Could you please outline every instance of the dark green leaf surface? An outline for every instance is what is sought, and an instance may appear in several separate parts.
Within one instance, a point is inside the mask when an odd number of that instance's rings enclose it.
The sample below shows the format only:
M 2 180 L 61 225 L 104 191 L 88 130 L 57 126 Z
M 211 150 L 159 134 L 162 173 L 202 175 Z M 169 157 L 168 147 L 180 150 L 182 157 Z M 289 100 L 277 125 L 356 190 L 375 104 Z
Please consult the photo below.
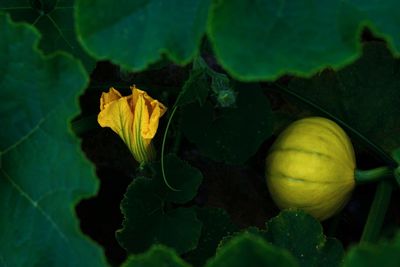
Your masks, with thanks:
M 207 102 L 201 107 L 197 104 L 193 104 L 185 106 L 182 113 L 183 115 L 182 127 L 184 133 L 188 139 L 197 145 L 203 154 L 217 161 L 225 161 L 229 163 L 243 163 L 256 152 L 261 143 L 267 139 L 272 133 L 272 115 L 269 103 L 267 99 L 257 85 L 249 84 L 238 84 L 237 89 L 238 93 L 237 106 L 228 108 L 222 108 L 218 110 L 214 110 L 212 104 Z
M 181 190 L 179 191 L 172 191 L 165 184 L 161 176 L 161 172 L 157 164 L 155 178 L 150 178 L 138 177 L 130 185 L 121 204 L 121 208 L 125 217 L 122 229 L 118 231 L 116 235 L 119 242 L 129 253 L 140 253 L 146 251 L 151 245 L 160 243 L 174 248 L 179 253 L 183 253 L 194 249 L 197 245 L 200 236 L 202 223 L 197 218 L 194 208 L 171 208 L 171 203 L 185 203 L 194 197 L 201 182 L 202 176 L 200 172 L 186 163 L 180 160 L 175 156 L 168 156 L 165 163 L 168 180 L 174 188 Z
M 397 55 L 400 53 L 400 23 L 398 15 L 398 11 L 400 8 L 400 2 L 396 0 L 387 0 L 383 1 L 377 0 L 371 0 L 367 1 L 363 0 L 345 0 L 344 3 L 345 8 L 348 9 L 349 14 L 361 21 L 361 24 L 365 25 L 373 30 L 375 34 L 384 38 L 387 40 L 390 46 Z
M 358 22 L 351 11 L 342 10 L 341 1 L 336 0 L 318 1 L 295 0 L 289 1 L 271 0 L 244 1 L 240 0 L 219 0 L 213 2 L 209 22 L 208 33 L 219 61 L 226 70 L 234 77 L 241 80 L 272 80 L 285 73 L 308 75 L 326 66 L 340 67 L 354 59 L 359 55 L 358 42 Z
M 326 238 L 323 234 L 323 230 L 319 222 L 309 215 L 300 211 L 282 211 L 278 216 L 270 220 L 267 224 L 267 239 L 273 244 L 279 247 L 289 250 L 298 260 L 301 266 L 307 267 L 318 266 L 330 267 L 331 266 L 340 266 L 344 255 L 344 251 L 340 242 L 332 238 Z
M 170 248 L 160 245 L 156 245 L 151 247 L 148 251 L 142 254 L 129 256 L 129 257 L 121 267 L 190 267 L 190 265 L 186 263 L 177 255 L 175 251 Z
M 129 69 L 137 71 L 143 69 L 161 59 L 163 54 L 173 61 L 180 64 L 188 63 L 196 53 L 201 39 L 205 30 L 210 0 L 172 0 L 168 1 L 160 0 L 121 1 L 117 3 L 107 0 L 77 0 L 76 13 L 78 33 L 83 44 L 97 59 L 108 59 Z
M 196 250 L 189 252 L 185 257 L 186 260 L 195 266 L 203 266 L 207 259 L 211 258 L 216 253 L 216 249 L 219 243 L 224 236 L 229 235 L 234 232 L 238 230 L 238 227 L 233 224 L 229 216 L 225 210 L 217 208 L 198 208 L 196 210 L 198 219 L 203 223 L 200 239 Z
M 219 73 L 210 68 L 204 60 L 199 56 L 193 61 L 193 68 L 188 79 L 185 83 L 177 99 L 176 105 L 181 106 L 198 101 L 201 107 L 206 100 L 211 88 L 212 90 L 214 99 L 217 101 L 217 105 L 221 107 L 232 107 L 236 105 L 236 97 L 237 95 L 232 86 L 231 81 L 226 74 Z
M 379 266 L 392 267 L 396 267 L 400 266 L 400 234 L 397 234 L 397 237 L 391 242 L 382 242 L 378 244 L 368 244 L 364 243 L 359 245 L 354 246 L 348 253 L 345 258 L 344 267 L 375 267 Z
M 399 186 L 400 184 L 400 148 L 398 148 L 392 151 L 392 156 L 394 160 L 395 160 L 398 165 L 396 169 L 394 171 L 394 175 L 396 180 Z
M 42 36 L 39 47 L 47 53 L 50 53 L 59 50 L 67 51 L 81 60 L 89 72 L 93 69 L 95 62 L 86 52 L 84 52 L 80 44 L 78 43 L 75 31 L 73 11 L 74 11 L 74 0 L 35 0 L 2 0 L 0 3 L 0 11 L 2 10 L 9 13 L 15 21 L 23 21 L 33 25 L 39 30 Z
M 203 105 L 207 97 L 210 88 L 208 71 L 208 67 L 203 59 L 199 56 L 194 59 L 192 70 L 188 79 L 183 86 L 181 91 L 177 99 L 176 104 L 178 106 L 182 106 L 191 103 L 195 102 L 197 100 L 200 105 Z
M 392 151 L 392 156 L 395 161 L 400 165 L 400 148 L 397 148 Z
M 284 250 L 269 244 L 260 237 L 248 233 L 244 233 L 229 241 L 225 246 L 220 249 L 215 257 L 208 261 L 205 267 L 244 267 L 242 266 L 251 267 L 271 266 L 278 267 L 285 267 L 298 266 L 298 265 L 294 257 Z
M 400 134 L 400 118 L 398 115 L 400 100 L 400 66 L 399 61 L 394 59 L 383 43 L 372 43 L 365 45 L 363 56 L 353 64 L 337 72 L 327 71 L 317 75 L 310 79 L 295 79 L 290 85 L 290 90 L 300 95 L 304 98 L 316 104 L 360 133 L 369 140 L 383 148 L 389 153 L 400 145 L 400 141 L 398 137 Z
M 156 177 L 154 178 L 157 182 L 158 190 L 160 196 L 167 201 L 175 203 L 183 204 L 189 201 L 194 198 L 197 193 L 197 190 L 201 183 L 203 178 L 201 172 L 184 161 L 180 160 L 177 156 L 171 154 L 166 156 L 164 164 L 165 168 L 165 173 L 169 183 L 174 188 L 178 189 L 180 191 L 173 191 L 166 187 L 164 182 L 161 176 L 161 169 L 159 164 L 155 164 Z
M 217 248 L 217 252 L 228 243 L 229 243 L 229 241 L 238 236 L 244 233 L 247 233 L 258 236 L 265 239 L 267 231 L 264 229 L 260 229 L 257 227 L 252 226 L 247 228 L 233 233 L 225 236 L 221 239 L 219 243 Z
M 191 71 L 189 79 L 185 83 L 179 96 L 176 103 L 177 106 L 182 106 L 197 101 L 201 106 L 205 102 L 210 86 L 209 87 L 208 77 L 204 69 L 197 69 Z
M 33 28 L 26 25 L 12 23 L 8 17 L 0 14 L 0 98 L 4 101 L 0 107 L 0 190 L 0 266 L 58 266 L 106 266 L 105 258 L 101 249 L 81 233 L 73 208 L 82 198 L 94 195 L 97 191 L 98 183 L 88 162 L 83 158 L 77 140 L 72 137 L 68 124 L 69 119 L 78 112 L 77 97 L 87 83 L 87 77 L 81 65 L 69 56 L 59 54 L 49 57 L 45 57 L 39 53 L 35 45 L 38 43 L 39 35 Z

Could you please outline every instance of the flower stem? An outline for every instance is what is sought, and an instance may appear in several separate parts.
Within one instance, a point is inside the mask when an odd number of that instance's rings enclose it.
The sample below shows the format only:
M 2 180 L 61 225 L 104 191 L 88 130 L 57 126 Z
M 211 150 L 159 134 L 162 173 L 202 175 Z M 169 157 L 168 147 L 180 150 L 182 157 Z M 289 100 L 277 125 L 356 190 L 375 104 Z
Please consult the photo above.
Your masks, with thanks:
M 161 150 L 161 170 L 163 178 L 163 179 L 167 187 L 173 191 L 181 191 L 177 189 L 176 189 L 169 184 L 166 177 L 164 163 L 164 152 L 167 134 L 173 117 L 177 109 L 177 106 L 174 106 L 171 114 L 167 123 L 167 124 L 166 128 L 164 132 Z
M 380 181 L 389 178 L 393 176 L 393 169 L 385 166 L 384 167 L 380 167 L 368 170 L 355 170 L 355 179 L 357 184 L 363 184 L 367 183 Z
M 392 185 L 391 181 L 387 180 L 382 180 L 378 185 L 376 191 L 367 220 L 362 235 L 360 242 L 362 243 L 367 242 L 374 242 L 378 240 L 379 236 L 383 223 L 386 212 L 390 202 L 392 190 Z
M 182 131 L 176 131 L 176 133 L 174 141 L 171 149 L 174 154 L 177 154 L 179 151 L 182 139 Z M 177 125 L 182 125 L 182 116 L 180 116 L 177 123 L 179 124 Z

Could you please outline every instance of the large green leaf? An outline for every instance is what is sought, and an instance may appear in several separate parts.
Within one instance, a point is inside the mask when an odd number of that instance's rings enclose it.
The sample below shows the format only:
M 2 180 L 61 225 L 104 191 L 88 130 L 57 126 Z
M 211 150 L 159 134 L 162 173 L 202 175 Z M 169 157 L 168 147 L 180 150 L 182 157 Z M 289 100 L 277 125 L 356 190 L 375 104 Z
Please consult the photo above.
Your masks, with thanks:
M 201 182 L 202 176 L 200 172 L 175 156 L 168 156 L 165 161 L 167 179 L 173 187 L 180 191 L 172 191 L 165 184 L 161 174 L 159 164 L 155 164 L 155 177 L 151 178 L 139 177 L 134 180 L 128 188 L 124 198 L 121 204 L 121 208 L 125 217 L 123 224 L 123 228 L 115 233 L 120 244 L 130 253 L 140 253 L 145 251 L 154 244 L 163 244 L 172 247 L 179 253 L 183 253 L 194 249 L 197 245 L 200 236 L 202 223 L 197 219 L 195 210 L 192 208 L 171 208 L 172 203 L 183 203 L 187 202 L 194 197 Z
M 124 263 L 121 267 L 190 267 L 190 265 L 186 263 L 177 255 L 175 251 L 170 248 L 160 245 L 153 245 L 149 250 L 142 254 L 138 255 L 131 255 Z
M 398 14 L 398 10 L 400 9 L 400 2 L 396 0 L 387 0 L 383 1 L 377 0 L 344 0 L 344 7 L 348 10 L 349 14 L 361 21 L 361 24 L 367 25 L 369 28 L 373 29 L 374 33 L 386 39 L 397 55 L 400 53 L 400 22 Z
M 340 266 L 343 260 L 344 252 L 342 245 L 338 240 L 331 238 L 326 238 L 323 234 L 323 230 L 319 222 L 309 215 L 303 212 L 297 211 L 283 211 L 276 217 L 270 220 L 267 224 L 267 231 L 266 238 L 274 245 L 287 249 L 297 258 L 300 265 L 305 267 L 320 266 L 331 267 Z
M 258 236 L 247 233 L 243 233 L 229 241 L 225 246 L 220 249 L 215 257 L 208 261 L 206 267 L 252 267 L 269 266 L 284 267 L 299 266 L 293 256 L 285 250 L 274 246 L 268 243 Z
M 327 238 L 322 231 L 322 227 L 318 221 L 311 216 L 301 211 L 293 210 L 287 210 L 282 212 L 277 216 L 268 221 L 266 225 L 266 229 L 259 229 L 255 227 L 251 227 L 235 233 L 225 236 L 220 243 L 217 251 L 223 249 L 231 240 L 244 233 L 248 233 L 259 237 L 278 247 L 288 250 L 298 261 L 299 265 L 304 267 L 323 266 L 327 266 L 331 267 L 338 266 L 342 263 L 344 255 L 344 250 L 340 242 L 333 238 Z
M 101 249 L 81 233 L 74 209 L 75 204 L 83 198 L 94 195 L 97 191 L 98 183 L 88 162 L 83 158 L 77 140 L 72 137 L 67 121 L 78 112 L 77 97 L 87 83 L 87 77 L 81 65 L 69 56 L 62 54 L 45 57 L 37 50 L 39 35 L 32 27 L 21 24 L 14 24 L 7 16 L 0 14 L 0 99 L 4 100 L 0 108 L 1 127 L 0 140 L 0 266 L 106 266 L 105 258 Z
M 310 79 L 294 79 L 290 84 L 289 89 L 308 101 L 310 101 L 339 119 L 346 123 L 370 141 L 382 147 L 388 153 L 400 145 L 400 127 L 399 129 L 400 119 L 398 113 L 400 101 L 400 67 L 399 60 L 395 60 L 387 49 L 384 44 L 378 43 L 369 43 L 364 46 L 364 53 L 362 57 L 353 64 L 337 72 L 327 71 L 317 75 Z
M 273 79 L 285 73 L 291 73 L 305 75 L 314 72 L 323 67 L 328 66 L 340 67 L 354 59 L 358 56 L 359 52 L 357 38 L 357 25 L 352 16 L 344 14 L 341 8 L 341 1 L 335 0 L 319 1 L 297 0 L 288 1 L 276 0 L 258 0 L 254 1 L 232 0 L 218 0 L 213 2 L 209 22 L 208 33 L 219 61 L 226 70 L 236 78 L 243 80 Z
M 230 74 L 241 80 L 272 80 L 284 74 L 309 75 L 326 67 L 340 68 L 356 59 L 360 54 L 359 36 L 363 26 L 367 26 L 377 35 L 385 38 L 396 53 L 400 53 L 400 24 L 397 11 L 400 7 L 400 2 L 395 0 L 384 1 L 374 0 L 370 1 L 356 0 L 347 0 L 343 1 L 335 0 L 318 1 L 300 0 L 285 1 L 279 0 L 259 0 L 253 1 L 231 0 L 216 0 L 213 5 L 210 13 L 208 33 L 219 61 Z
M 39 30 L 42 35 L 40 42 L 40 48 L 49 53 L 59 50 L 67 51 L 82 61 L 88 71 L 92 70 L 94 66 L 94 60 L 85 52 L 83 50 L 80 44 L 78 43 L 75 31 L 73 11 L 74 9 L 74 0 L 2 0 L 0 3 L 0 11 L 2 10 L 8 12 L 15 21 L 24 21 L 33 25 Z
M 346 256 L 345 261 L 343 267 L 374 267 L 379 266 L 392 267 L 396 267 L 400 266 L 400 234 L 397 234 L 396 238 L 391 242 L 381 242 L 378 244 L 369 244 L 363 243 L 353 247 L 350 250 Z
M 188 63 L 196 53 L 202 36 L 205 30 L 210 0 L 173 0 L 167 1 L 159 0 L 121 1 L 117 3 L 107 0 L 78 0 L 76 10 L 78 33 L 82 42 L 89 52 L 99 59 L 108 59 L 125 67 L 132 70 L 142 70 L 151 64 L 159 60 L 164 54 L 170 59 L 177 63 L 182 64 Z
M 216 110 L 210 102 L 206 102 L 201 108 L 197 103 L 188 105 L 183 108 L 182 130 L 188 139 L 196 144 L 204 154 L 216 161 L 225 161 L 229 163 L 243 163 L 256 152 L 261 143 L 267 139 L 272 133 L 272 114 L 268 100 L 257 85 L 253 84 L 238 84 L 238 90 L 237 105 L 233 107 Z
M 185 259 L 192 264 L 199 267 L 203 266 L 207 259 L 211 258 L 216 252 L 218 245 L 224 236 L 229 235 L 234 232 L 238 230 L 237 226 L 233 224 L 229 216 L 225 210 L 217 208 L 197 208 L 197 215 L 199 219 L 203 224 L 200 239 L 197 248 L 185 255 Z

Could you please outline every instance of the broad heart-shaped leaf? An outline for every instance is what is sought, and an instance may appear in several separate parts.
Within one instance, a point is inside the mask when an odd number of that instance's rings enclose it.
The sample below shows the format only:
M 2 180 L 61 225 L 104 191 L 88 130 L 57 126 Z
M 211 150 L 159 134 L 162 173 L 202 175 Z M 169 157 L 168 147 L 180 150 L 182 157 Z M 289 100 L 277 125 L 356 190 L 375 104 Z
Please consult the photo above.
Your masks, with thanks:
M 176 63 L 183 64 L 188 63 L 196 53 L 201 39 L 205 30 L 210 0 L 171 0 L 167 1 L 159 0 L 120 1 L 116 4 L 108 0 L 78 0 L 76 7 L 77 29 L 81 41 L 88 51 L 98 59 L 108 59 L 123 66 L 128 69 L 138 71 L 161 59 L 163 54 Z
M 201 182 L 202 176 L 200 172 L 175 156 L 170 155 L 166 159 L 165 165 L 167 178 L 171 185 L 181 191 L 172 191 L 165 184 L 161 175 L 161 171 L 157 163 L 155 167 L 155 177 L 151 178 L 139 177 L 134 180 L 128 188 L 124 198 L 121 204 L 121 208 L 125 218 L 123 224 L 123 228 L 117 231 L 116 236 L 119 243 L 130 253 L 140 253 L 145 251 L 154 244 L 163 244 L 172 247 L 179 253 L 188 252 L 196 247 L 200 236 L 202 224 L 197 218 L 194 208 L 172 208 L 170 203 L 183 203 L 187 202 L 194 197 Z
M 198 208 L 196 210 L 198 219 L 203 223 L 200 239 L 198 245 L 196 249 L 186 254 L 184 258 L 190 263 L 197 267 L 203 266 L 207 259 L 211 258 L 215 253 L 219 243 L 224 236 L 229 235 L 234 232 L 238 230 L 238 226 L 234 225 L 226 211 L 222 209 L 218 208 Z
M 34 25 L 40 32 L 42 36 L 40 42 L 40 48 L 47 53 L 51 53 L 58 50 L 66 51 L 72 54 L 76 57 L 80 59 L 88 71 L 91 71 L 94 67 L 95 62 L 82 48 L 80 44 L 78 43 L 75 31 L 73 11 L 74 11 L 74 0 L 0 0 L 0 11 L 7 11 L 15 21 L 23 21 Z
M 376 244 L 372 244 L 364 243 L 357 245 L 350 249 L 345 258 L 343 267 L 374 267 L 379 266 L 392 267 L 396 267 L 400 266 L 400 233 L 398 233 L 394 240 L 390 242 L 383 242 Z
M 286 267 L 299 266 L 293 256 L 285 250 L 272 245 L 263 240 L 261 237 L 247 233 L 243 233 L 229 241 L 222 249 L 220 249 L 215 257 L 208 261 L 206 267 L 254 267 L 267 266 Z
M 101 249 L 81 233 L 74 209 L 75 204 L 84 197 L 89 197 L 96 193 L 98 186 L 91 167 L 81 154 L 77 140 L 73 138 L 67 123 L 70 118 L 78 112 L 77 101 L 78 94 L 87 85 L 87 77 L 81 65 L 69 56 L 59 54 L 48 57 L 41 55 L 36 47 L 40 35 L 33 28 L 22 24 L 14 24 L 8 16 L 0 14 L 0 97 L 3 102 L 0 108 L 0 205 L 0 266 L 106 266 L 105 258 Z
M 383 2 L 378 0 L 371 0 L 367 1 L 361 0 L 343 0 L 344 6 L 353 17 L 357 17 L 361 24 L 365 24 L 369 27 L 373 29 L 375 34 L 381 36 L 387 40 L 390 46 L 397 55 L 400 53 L 400 23 L 398 19 L 398 11 L 400 8 L 400 2 L 396 0 L 387 0 Z
M 352 14 L 348 14 L 342 10 L 341 1 L 337 0 L 316 1 L 300 0 L 283 1 L 279 0 L 260 0 L 254 1 L 232 0 L 218 0 L 213 2 L 208 25 L 208 34 L 218 59 L 222 66 L 233 76 L 238 79 L 250 81 L 263 80 L 272 80 L 286 73 L 308 75 L 326 66 L 340 67 L 354 59 L 359 55 L 358 42 L 358 22 Z
M 185 262 L 178 256 L 174 250 L 165 246 L 161 245 L 153 245 L 149 250 L 142 254 L 129 256 L 122 266 L 123 267 L 190 267 L 190 265 Z
M 370 141 L 378 145 L 388 153 L 393 149 L 399 147 L 400 123 L 399 111 L 400 99 L 400 61 L 394 59 L 383 43 L 369 43 L 364 46 L 364 52 L 362 57 L 353 64 L 337 72 L 326 71 L 309 79 L 295 79 L 289 84 L 289 89 L 304 98 L 314 103 L 337 118 L 348 124 L 352 128 L 360 133 Z
M 229 163 L 243 163 L 254 154 L 263 141 L 267 139 L 272 133 L 272 115 L 269 103 L 259 87 L 254 84 L 239 84 L 237 87 L 237 106 L 228 108 L 214 109 L 211 103 L 207 102 L 201 107 L 196 103 L 188 105 L 183 108 L 182 123 L 183 132 L 189 140 L 195 143 L 199 148 L 203 154 L 217 161 L 225 161 Z
M 267 230 L 266 237 L 268 241 L 277 246 L 288 250 L 297 258 L 300 265 L 305 267 L 320 266 L 328 267 L 340 266 L 343 260 L 344 252 L 342 245 L 338 240 L 331 238 L 326 238 L 323 234 L 321 224 L 311 216 L 301 211 L 282 211 L 278 216 L 270 220 L 267 224 Z

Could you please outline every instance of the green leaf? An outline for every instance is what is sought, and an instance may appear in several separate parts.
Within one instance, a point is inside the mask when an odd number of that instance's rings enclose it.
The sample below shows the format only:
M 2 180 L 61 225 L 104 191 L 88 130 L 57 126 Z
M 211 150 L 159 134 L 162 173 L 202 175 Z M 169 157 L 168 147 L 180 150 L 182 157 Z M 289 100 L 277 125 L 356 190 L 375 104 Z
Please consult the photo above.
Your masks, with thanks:
M 396 149 L 392 151 L 392 157 L 396 162 L 398 165 L 396 169 L 394 171 L 394 175 L 396 180 L 399 186 L 400 184 L 400 148 L 396 148 Z
M 177 100 L 176 105 L 181 106 L 198 101 L 200 105 L 203 105 L 205 101 L 207 96 L 208 96 L 209 86 L 207 78 L 208 78 L 205 70 L 198 69 L 191 71 L 189 79 L 185 83 Z
M 159 183 L 160 181 L 158 191 L 161 197 L 166 200 L 172 202 L 176 203 L 183 204 L 189 201 L 194 198 L 197 193 L 197 190 L 201 183 L 203 178 L 201 172 L 184 161 L 180 160 L 176 155 L 170 154 L 165 157 L 164 167 L 165 165 L 165 172 L 169 182 L 172 187 L 177 189 L 180 191 L 173 191 L 166 187 L 161 177 L 161 169 L 159 164 L 155 165 L 156 176 L 155 178 Z
M 347 0 L 344 1 L 346 8 L 350 9 L 353 15 L 354 16 L 358 17 L 362 24 L 366 25 L 373 30 L 375 34 L 384 38 L 385 38 L 389 45 L 398 56 L 400 52 L 400 24 L 398 20 L 398 11 L 400 7 L 400 2 L 396 0 L 386 0 L 383 4 L 382 1 L 376 0 L 362 1 L 364 0 Z
M 252 226 L 245 229 L 227 235 L 222 238 L 219 243 L 217 248 L 217 252 L 222 248 L 234 238 L 244 233 L 248 233 L 253 235 L 258 236 L 265 239 L 267 231 L 264 229 L 260 229 L 257 227 Z
M 39 30 L 42 36 L 39 47 L 48 54 L 58 50 L 66 51 L 72 54 L 81 60 L 89 72 L 94 68 L 95 61 L 84 51 L 79 43 L 78 43 L 75 31 L 73 11 L 74 11 L 74 0 L 2 0 L 0 3 L 0 11 L 2 10 L 8 12 L 15 21 L 23 21 L 33 25 Z
M 400 165 L 400 147 L 395 149 L 392 151 L 392 156 L 395 161 Z
M 46 57 L 39 53 L 37 46 L 40 34 L 27 24 L 14 24 L 8 16 L 0 14 L 0 97 L 4 101 L 0 107 L 1 128 L 0 135 L 0 230 L 0 266 L 106 266 L 105 256 L 99 246 L 82 234 L 73 208 L 81 199 L 92 196 L 97 192 L 98 184 L 92 169 L 81 153 L 79 143 L 71 134 L 68 122 L 78 112 L 77 97 L 87 84 L 87 77 L 80 63 L 65 54 L 58 54 Z
M 229 216 L 224 209 L 216 208 L 196 208 L 197 216 L 203 225 L 200 238 L 199 243 L 196 250 L 192 251 L 185 255 L 185 259 L 189 262 L 195 266 L 204 266 L 204 264 L 208 258 L 212 257 L 215 253 L 219 243 L 223 237 L 232 233 L 238 230 L 237 226 L 233 224 Z
M 323 234 L 323 230 L 319 222 L 311 216 L 301 211 L 282 211 L 278 216 L 270 220 L 267 224 L 267 232 L 266 236 L 269 242 L 277 246 L 289 250 L 298 260 L 301 266 L 307 267 L 318 266 L 339 266 L 342 262 L 344 254 L 343 248 L 340 242 L 332 238 L 326 238 Z
M 251 227 L 224 237 L 221 241 L 218 247 L 218 252 L 222 249 L 233 239 L 245 233 L 260 237 L 274 245 L 288 250 L 293 256 L 297 258 L 300 266 L 310 267 L 315 266 L 339 266 L 342 262 L 344 254 L 343 248 L 340 242 L 333 238 L 326 238 L 323 234 L 321 224 L 311 216 L 300 211 L 292 210 L 282 211 L 278 216 L 277 216 L 268 221 L 267 226 L 267 230 Z
M 216 99 L 218 106 L 223 107 L 231 107 L 235 105 L 237 93 L 234 91 L 230 80 L 226 74 L 219 73 L 210 68 L 204 60 L 199 56 L 193 61 L 193 67 L 189 79 L 185 83 L 179 95 L 175 105 L 180 106 L 195 102 L 197 99 L 201 107 L 204 103 L 211 88 L 215 99 Z
M 268 101 L 258 86 L 254 84 L 239 84 L 238 87 L 237 107 L 214 109 L 211 103 L 207 102 L 201 107 L 197 104 L 188 105 L 183 108 L 182 117 L 182 128 L 184 133 L 188 139 L 197 145 L 203 154 L 217 161 L 225 161 L 229 163 L 243 163 L 256 152 L 261 143 L 267 139 L 272 133 L 272 115 Z
M 198 101 L 200 105 L 203 105 L 206 100 L 210 88 L 208 76 L 208 67 L 202 58 L 199 56 L 193 61 L 193 67 L 188 80 L 184 84 L 175 104 L 177 106 L 181 106 Z
M 195 55 L 205 30 L 210 0 L 173 0 L 169 1 L 157 0 L 120 1 L 116 4 L 107 0 L 78 0 L 76 13 L 78 33 L 83 45 L 98 59 L 108 59 L 129 69 L 136 71 L 142 70 L 151 64 L 161 59 L 164 54 L 175 63 L 184 64 L 188 63 Z
M 360 139 L 362 141 L 378 145 L 388 153 L 395 148 L 399 147 L 400 141 L 398 137 L 400 134 L 398 110 L 400 95 L 400 66 L 399 61 L 394 59 L 383 43 L 369 43 L 364 46 L 364 53 L 362 57 L 353 64 L 337 72 L 327 71 L 317 75 L 310 79 L 294 79 L 289 86 L 290 90 L 318 106 L 353 129 L 352 137 Z M 355 136 L 354 131 L 362 135 L 363 137 Z
M 283 267 L 298 266 L 296 260 L 285 250 L 279 248 L 267 243 L 261 238 L 248 233 L 244 233 L 234 238 L 220 250 L 215 257 L 208 261 L 205 267 L 244 267 L 242 266 L 251 267 L 270 266 Z
M 190 267 L 190 265 L 186 263 L 177 255 L 175 251 L 170 248 L 160 245 L 154 245 L 146 252 L 142 254 L 138 255 L 131 255 L 122 265 L 122 267 L 180 267 Z
M 341 0 L 317 1 L 295 0 L 290 1 L 268 0 L 249 1 L 235 0 L 219 0 L 214 2 L 211 9 L 208 27 L 208 34 L 219 62 L 231 75 L 238 79 L 250 81 L 263 80 L 272 80 L 286 73 L 290 73 L 298 75 L 309 75 L 326 66 L 341 67 L 355 59 L 360 53 L 358 40 L 359 22 L 352 13 L 342 9 Z
M 197 218 L 194 208 L 172 208 L 171 203 L 185 203 L 194 197 L 201 182 L 202 176 L 200 172 L 175 156 L 169 155 L 166 159 L 165 165 L 168 179 L 172 186 L 181 191 L 172 191 L 165 184 L 161 176 L 159 164 L 155 167 L 155 177 L 151 178 L 138 177 L 130 185 L 121 204 L 121 208 L 125 217 L 123 224 L 123 228 L 117 231 L 116 236 L 120 244 L 130 253 L 140 253 L 145 251 L 154 244 L 163 244 L 172 247 L 179 253 L 183 253 L 194 249 L 197 245 L 200 236 L 202 224 Z
M 396 238 L 391 242 L 382 242 L 378 244 L 373 244 L 363 243 L 351 248 L 345 258 L 343 267 L 373 267 L 377 266 L 394 267 L 400 266 L 400 234 L 397 234 Z

